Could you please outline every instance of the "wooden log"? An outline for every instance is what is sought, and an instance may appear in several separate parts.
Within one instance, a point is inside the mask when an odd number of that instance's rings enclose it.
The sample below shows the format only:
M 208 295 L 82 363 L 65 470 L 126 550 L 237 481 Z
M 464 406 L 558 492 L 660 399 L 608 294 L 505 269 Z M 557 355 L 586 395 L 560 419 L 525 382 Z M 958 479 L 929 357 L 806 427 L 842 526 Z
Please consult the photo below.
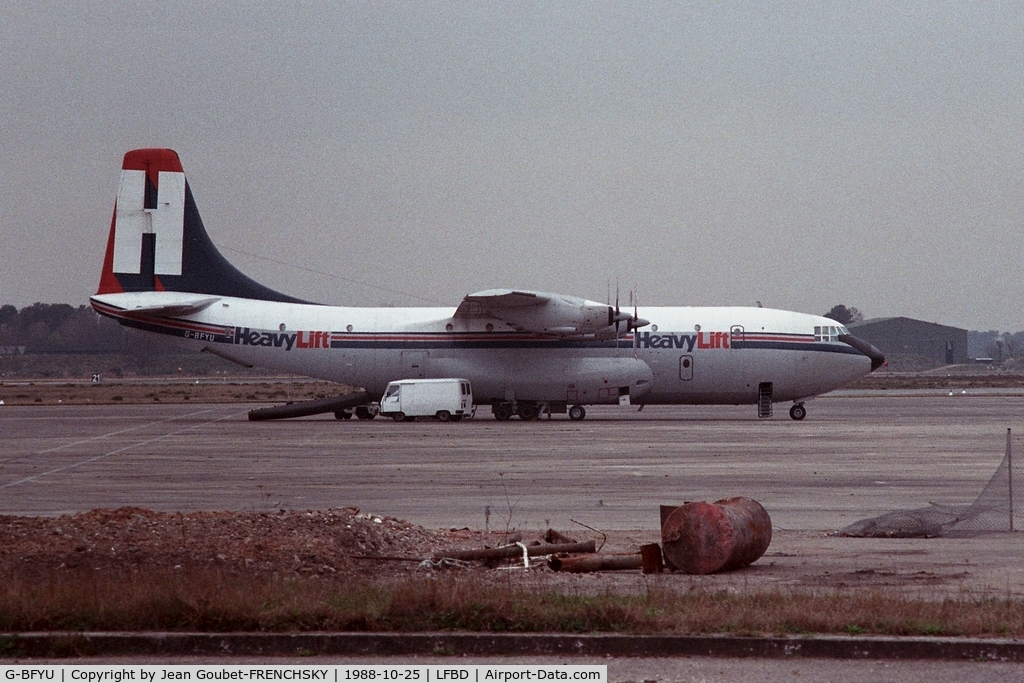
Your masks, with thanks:
M 591 554 L 566 557 L 552 557 L 548 564 L 551 569 L 555 571 L 575 573 L 584 573 L 608 570 L 622 570 L 637 569 L 642 567 L 642 558 L 640 553 L 620 554 L 595 554 Z
M 500 559 L 521 557 L 523 552 L 522 546 L 514 545 L 498 548 L 474 550 L 467 550 L 447 551 L 434 554 L 432 559 L 480 560 L 484 561 Z M 595 553 L 596 545 L 594 540 L 585 542 L 566 544 L 543 544 L 526 546 L 528 556 L 539 556 L 563 553 Z

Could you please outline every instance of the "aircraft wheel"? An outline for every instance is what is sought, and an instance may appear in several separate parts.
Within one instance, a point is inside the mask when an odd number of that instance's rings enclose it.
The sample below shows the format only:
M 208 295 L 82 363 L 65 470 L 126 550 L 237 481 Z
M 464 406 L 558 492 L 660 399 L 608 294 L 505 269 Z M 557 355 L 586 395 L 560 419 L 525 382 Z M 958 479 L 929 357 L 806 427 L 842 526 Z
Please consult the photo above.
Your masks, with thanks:
M 357 418 L 363 420 L 367 420 L 374 419 L 377 415 L 369 410 L 368 406 L 358 406 L 355 410 L 355 414 Z
M 584 419 L 586 414 L 585 408 L 581 405 L 578 404 L 571 407 L 568 412 L 569 418 L 574 421 L 579 421 Z
M 340 411 L 335 411 L 334 415 L 336 419 L 342 420 L 346 420 L 351 419 L 352 413 L 348 412 L 344 410 L 338 410 Z
M 803 404 L 794 404 L 790 409 L 789 414 L 792 419 L 798 421 L 802 420 L 806 417 L 807 411 Z
M 538 418 L 540 412 L 539 407 L 535 404 L 525 404 L 520 406 L 519 413 L 520 420 L 529 421 L 534 420 Z
M 450 412 L 446 410 L 442 410 L 437 412 L 435 416 L 438 421 L 443 422 L 447 422 L 451 420 L 452 416 Z
M 503 421 L 509 420 L 511 418 L 512 412 L 511 408 L 507 405 L 500 405 L 494 409 L 494 416 L 496 420 Z
M 401 412 L 397 412 L 399 413 L 396 413 L 391 416 L 394 421 L 399 422 L 404 421 L 406 418 L 405 414 Z

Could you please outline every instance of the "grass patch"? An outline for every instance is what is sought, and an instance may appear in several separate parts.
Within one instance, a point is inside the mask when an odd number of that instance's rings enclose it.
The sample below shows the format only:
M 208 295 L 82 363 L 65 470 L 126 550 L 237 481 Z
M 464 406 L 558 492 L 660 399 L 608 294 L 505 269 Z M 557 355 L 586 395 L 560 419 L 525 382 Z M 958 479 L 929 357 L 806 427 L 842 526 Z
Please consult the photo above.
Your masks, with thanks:
M 406 632 L 429 631 L 713 634 L 855 634 L 1024 637 L 1024 603 L 1013 600 L 963 598 L 931 601 L 911 599 L 880 591 L 853 594 L 765 592 L 745 594 L 652 588 L 643 593 L 562 593 L 546 588 L 540 580 L 531 585 L 503 582 L 488 574 L 417 576 L 388 581 L 358 580 L 332 581 L 305 578 L 241 577 L 214 568 L 181 568 L 117 574 L 78 570 L 57 570 L 30 577 L 0 576 L 0 631 L 98 630 L 297 631 L 321 630 Z

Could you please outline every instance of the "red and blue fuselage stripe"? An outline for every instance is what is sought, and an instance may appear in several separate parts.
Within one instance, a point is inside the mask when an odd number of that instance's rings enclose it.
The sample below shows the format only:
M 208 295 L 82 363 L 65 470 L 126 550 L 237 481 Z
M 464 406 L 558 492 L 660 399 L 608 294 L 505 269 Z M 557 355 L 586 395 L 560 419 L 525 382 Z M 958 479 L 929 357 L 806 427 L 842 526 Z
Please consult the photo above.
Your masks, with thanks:
M 634 348 L 634 335 L 627 335 L 617 340 L 572 340 L 525 332 L 476 333 L 440 332 L 397 333 L 391 332 L 289 332 L 206 324 L 188 320 L 136 313 L 94 302 L 97 311 L 137 329 L 190 339 L 233 345 L 294 348 L 367 349 L 452 349 L 463 348 L 495 349 L 502 348 L 524 349 L 533 348 L 564 349 L 582 348 L 625 349 Z M 747 333 L 733 338 L 729 347 L 723 348 L 827 352 L 860 355 L 858 351 L 843 343 L 818 342 L 813 335 L 760 332 L 756 334 Z M 682 351 L 693 351 L 692 346 L 685 346 L 686 337 L 675 347 Z M 303 333 L 308 339 L 317 339 L 316 345 L 302 342 Z

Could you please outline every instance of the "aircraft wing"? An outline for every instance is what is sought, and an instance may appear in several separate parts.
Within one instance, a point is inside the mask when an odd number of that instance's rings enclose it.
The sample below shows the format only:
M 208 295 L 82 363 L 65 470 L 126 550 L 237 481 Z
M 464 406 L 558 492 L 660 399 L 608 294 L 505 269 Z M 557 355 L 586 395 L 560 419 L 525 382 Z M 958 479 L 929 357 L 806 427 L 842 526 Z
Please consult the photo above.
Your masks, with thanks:
M 551 293 L 522 290 L 494 289 L 467 295 L 456 310 L 454 317 L 469 318 L 490 318 L 502 321 L 517 331 L 524 331 L 570 338 L 610 338 L 619 333 L 620 322 L 623 331 L 628 331 L 629 316 L 617 313 L 611 306 L 576 297 Z

